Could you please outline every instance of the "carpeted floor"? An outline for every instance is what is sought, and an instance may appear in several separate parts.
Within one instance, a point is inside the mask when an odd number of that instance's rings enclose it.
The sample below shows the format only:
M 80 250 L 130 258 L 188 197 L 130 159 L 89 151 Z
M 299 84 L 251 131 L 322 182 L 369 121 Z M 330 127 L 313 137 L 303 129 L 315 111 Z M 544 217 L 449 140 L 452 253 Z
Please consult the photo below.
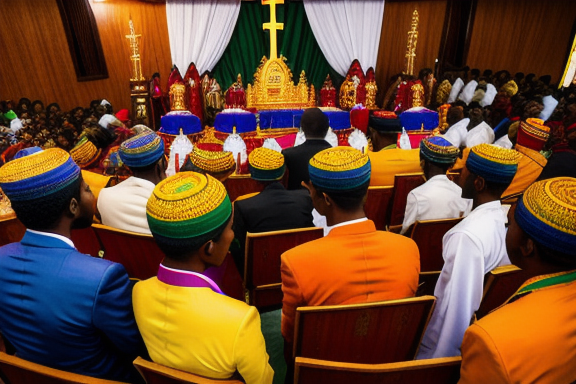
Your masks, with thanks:
M 284 341 L 281 332 L 281 309 L 278 310 L 262 313 L 261 314 L 261 328 L 266 344 L 266 349 L 269 356 L 269 362 L 275 373 L 273 383 L 276 384 L 283 384 L 284 382 L 286 371 L 286 365 L 283 352 L 284 346 Z

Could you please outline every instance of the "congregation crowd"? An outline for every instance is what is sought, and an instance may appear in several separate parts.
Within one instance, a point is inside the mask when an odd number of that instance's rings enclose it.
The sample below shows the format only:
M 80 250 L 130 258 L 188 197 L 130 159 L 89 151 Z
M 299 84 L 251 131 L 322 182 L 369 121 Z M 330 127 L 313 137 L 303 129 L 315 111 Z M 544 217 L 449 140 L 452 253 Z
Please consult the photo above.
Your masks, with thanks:
M 247 383 L 271 383 L 275 373 L 269 361 L 258 309 L 225 295 L 208 271 L 218 268 L 230 252 L 236 268 L 244 275 L 246 234 L 309 227 L 323 227 L 324 236 L 286 251 L 281 258 L 282 294 L 281 329 L 290 379 L 296 312 L 299 307 L 378 302 L 416 296 L 420 277 L 420 249 L 408 236 L 416 221 L 462 218 L 442 239 L 443 267 L 434 290 L 437 302 L 414 359 L 462 356 L 460 383 L 569 382 L 576 380 L 576 168 L 576 86 L 556 90 L 547 77 L 472 72 L 467 80 L 447 78 L 453 91 L 461 81 L 459 92 L 448 92 L 444 81 L 436 87 L 425 70 L 420 79 L 427 107 L 444 112 L 444 124 L 412 150 L 396 145 L 403 128 L 396 112 L 371 110 L 367 135 L 372 150 L 365 152 L 346 146 L 334 146 L 324 139 L 329 131 L 329 118 L 318 108 L 305 109 L 300 124 L 306 140 L 300 145 L 280 151 L 267 147 L 256 148 L 247 155 L 250 177 L 261 184 L 261 192 L 231 200 L 223 182 L 238 168 L 231 153 L 208 151 L 209 143 L 196 143 L 177 172 L 168 172 L 167 144 L 157 132 L 142 125 L 131 126 L 126 112 L 114 113 L 105 99 L 63 114 L 58 105 L 23 99 L 16 105 L 2 104 L 0 187 L 18 218 L 27 229 L 21 241 L 0 247 L 0 332 L 7 346 L 23 359 L 69 372 L 127 382 L 143 382 L 132 364 L 137 355 L 166 366 L 215 379 L 240 377 Z M 70 239 L 72 229 L 89 227 L 94 221 L 122 230 L 151 235 L 164 255 L 156 277 L 133 284 L 122 265 L 80 253 Z M 363 207 L 370 187 L 393 186 L 395 174 L 422 172 L 427 182 L 409 192 L 400 233 L 376 230 L 375 223 L 367 218 Z M 512 264 L 521 268 L 527 280 L 504 305 L 476 322 L 474 315 L 481 304 L 485 274 L 497 267 Z M 492 92 L 492 101 L 485 103 L 485 95 Z

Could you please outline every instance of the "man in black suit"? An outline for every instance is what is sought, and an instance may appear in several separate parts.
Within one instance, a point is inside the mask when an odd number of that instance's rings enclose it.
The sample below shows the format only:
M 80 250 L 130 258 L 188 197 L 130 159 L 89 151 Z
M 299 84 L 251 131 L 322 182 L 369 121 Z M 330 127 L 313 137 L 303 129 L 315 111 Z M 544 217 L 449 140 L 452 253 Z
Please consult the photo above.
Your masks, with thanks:
M 236 240 L 240 243 L 239 247 L 232 247 L 233 258 L 239 271 L 243 276 L 244 268 L 244 255 L 246 235 L 247 231 L 253 233 L 309 227 L 313 226 L 312 211 L 313 207 L 311 197 L 306 189 L 291 191 L 286 190 L 280 182 L 285 170 L 284 158 L 281 153 L 267 148 L 257 148 L 249 154 L 249 165 L 252 178 L 266 185 L 263 191 L 253 196 L 247 195 L 239 197 L 234 204 L 234 213 L 233 228 Z
M 306 138 L 305 142 L 298 146 L 286 149 L 283 152 L 288 173 L 288 190 L 304 188 L 300 185 L 302 181 L 309 182 L 308 166 L 310 159 L 317 153 L 332 146 L 324 139 L 329 129 L 329 118 L 318 108 L 311 108 L 304 111 L 301 120 L 301 128 Z

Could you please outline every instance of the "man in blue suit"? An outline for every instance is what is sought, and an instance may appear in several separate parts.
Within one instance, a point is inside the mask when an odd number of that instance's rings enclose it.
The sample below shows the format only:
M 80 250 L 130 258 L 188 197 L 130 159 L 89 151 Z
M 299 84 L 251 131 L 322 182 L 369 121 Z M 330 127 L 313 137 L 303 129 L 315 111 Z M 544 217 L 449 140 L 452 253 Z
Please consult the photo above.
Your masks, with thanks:
M 18 356 L 30 361 L 58 369 L 101 378 L 133 382 L 141 380 L 132 365 L 133 358 L 146 351 L 134 318 L 131 299 L 132 286 L 124 269 L 121 265 L 79 253 L 70 239 L 71 229 L 90 226 L 94 210 L 94 197 L 88 186 L 82 179 L 79 168 L 65 151 L 55 148 L 42 151 L 38 148 L 31 148 L 19 152 L 14 160 L 0 168 L 0 187 L 9 198 L 18 219 L 28 228 L 21 242 L 9 244 L 0 249 L 0 333 L 14 347 Z

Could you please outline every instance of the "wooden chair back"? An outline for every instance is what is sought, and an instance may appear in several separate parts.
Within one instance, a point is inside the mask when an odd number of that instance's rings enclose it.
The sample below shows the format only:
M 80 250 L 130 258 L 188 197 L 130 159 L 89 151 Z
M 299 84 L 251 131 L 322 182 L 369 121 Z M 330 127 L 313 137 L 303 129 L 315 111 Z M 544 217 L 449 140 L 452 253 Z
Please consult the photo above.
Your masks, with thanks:
M 242 384 L 241 381 L 232 379 L 224 380 L 211 379 L 165 366 L 145 360 L 139 356 L 133 363 L 136 368 L 145 380 L 147 384 Z
M 445 234 L 452 228 L 462 220 L 462 218 L 456 218 L 454 219 L 433 220 L 421 221 L 417 221 L 414 225 L 410 237 L 415 241 L 418 246 L 420 254 L 420 268 L 421 272 L 441 271 L 444 263 L 442 255 L 442 241 Z
M 244 280 L 247 302 L 259 308 L 278 305 L 282 304 L 281 277 L 281 254 L 301 244 L 323 237 L 323 229 L 318 227 L 255 233 L 247 233 L 246 239 Z
M 0 220 L 0 246 L 15 242 L 19 242 L 22 238 L 26 230 L 25 226 L 15 217 L 17 216 L 13 216 Z
M 374 222 L 377 230 L 385 230 L 388 223 L 388 217 L 393 194 L 393 187 L 389 186 L 373 186 L 369 187 L 364 208 L 366 217 Z
M 298 307 L 296 312 L 294 345 L 293 356 L 350 363 L 377 364 L 411 360 L 415 357 L 423 334 L 435 305 L 436 298 L 432 296 L 419 297 L 370 303 L 330 306 Z
M 102 258 L 122 264 L 125 268 L 129 277 L 143 280 L 157 275 L 159 264 L 163 260 L 164 256 L 162 252 L 158 247 L 153 237 L 149 235 L 126 231 L 99 224 L 93 224 L 92 227 L 103 248 Z
M 26 384 L 30 383 L 53 384 L 121 384 L 120 382 L 95 378 L 74 373 L 67 372 L 51 368 L 24 360 L 15 356 L 9 355 L 0 351 L 0 374 L 6 382 L 5 384 Z
M 92 227 L 81 229 L 73 229 L 71 232 L 71 239 L 79 252 L 90 255 L 94 257 L 100 257 L 100 251 L 102 250 L 102 246 Z
M 405 174 L 399 174 L 395 175 L 394 184 L 394 191 L 390 213 L 389 225 L 401 225 L 403 222 L 407 200 L 407 197 L 410 191 L 424 183 L 425 181 L 423 173 L 407 173 Z
M 519 268 L 514 265 L 507 265 L 498 267 L 486 274 L 484 280 L 484 286 L 483 297 L 478 310 L 476 312 L 476 318 L 480 319 L 506 302 L 520 287 L 528 278 L 526 274 Z
M 234 174 L 225 180 L 224 184 L 230 199 L 233 203 L 238 197 L 248 194 L 252 193 L 261 192 L 264 188 L 264 184 L 258 182 L 250 177 L 250 175 L 238 175 Z
M 351 383 L 374 384 L 394 383 L 411 384 L 433 383 L 438 384 L 456 384 L 460 377 L 461 357 L 454 357 L 409 361 L 384 364 L 359 364 L 343 363 L 297 357 L 295 365 L 295 378 L 294 383 L 299 384 L 347 384 Z

